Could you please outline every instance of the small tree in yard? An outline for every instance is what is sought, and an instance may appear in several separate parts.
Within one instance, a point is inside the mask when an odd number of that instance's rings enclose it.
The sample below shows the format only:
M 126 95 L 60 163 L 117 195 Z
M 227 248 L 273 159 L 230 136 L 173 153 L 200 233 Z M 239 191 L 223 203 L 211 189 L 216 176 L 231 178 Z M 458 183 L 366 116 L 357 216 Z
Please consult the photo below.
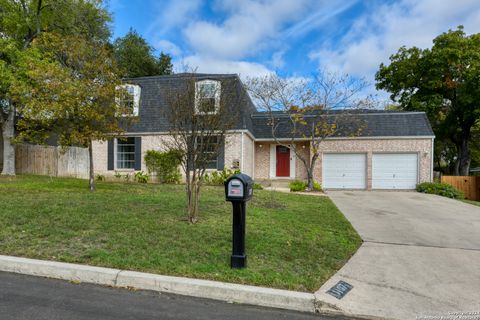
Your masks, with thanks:
M 55 63 L 50 65 L 36 64 L 30 66 L 24 86 L 18 87 L 19 95 L 24 97 L 22 112 L 22 116 L 18 121 L 19 135 L 18 139 L 42 142 L 52 133 L 56 134 L 60 145 L 67 147 L 72 145 L 88 147 L 90 164 L 89 183 L 90 191 L 95 191 L 92 142 L 96 140 L 105 140 L 111 138 L 112 134 L 118 134 L 122 133 L 121 122 L 128 122 L 131 117 L 120 117 L 131 113 L 127 106 L 116 103 L 117 88 L 121 82 L 116 73 L 116 69 L 109 51 L 102 43 L 89 41 L 79 36 L 60 36 L 46 33 L 33 43 L 33 47 L 38 48 L 46 56 L 50 56 Z
M 171 127 L 169 131 L 173 139 L 166 144 L 170 150 L 180 150 L 183 154 L 181 160 L 181 166 L 185 174 L 188 222 L 193 223 L 198 222 L 200 191 L 208 165 L 219 156 L 222 151 L 227 130 L 234 128 L 238 120 L 237 108 L 240 102 L 238 94 L 241 84 L 238 79 L 207 80 L 203 81 L 192 73 L 185 78 L 180 87 L 168 88 L 164 90 L 165 99 L 169 107 L 166 113 Z
M 272 75 L 256 78 L 252 78 L 247 81 L 247 86 L 251 96 L 261 110 L 267 112 L 273 139 L 279 144 L 290 148 L 305 167 L 307 174 L 307 189 L 311 191 L 314 187 L 314 179 L 313 175 L 316 162 L 320 155 L 320 148 L 323 141 L 328 138 L 346 134 L 350 136 L 359 135 L 365 128 L 365 123 L 361 120 L 360 109 L 369 107 L 371 103 L 370 97 L 362 100 L 356 99 L 362 90 L 366 88 L 367 84 L 363 79 L 355 79 L 348 76 L 325 72 L 321 72 L 312 79 L 282 78 L 276 75 Z M 297 140 L 310 141 L 310 151 L 307 157 L 296 144 Z

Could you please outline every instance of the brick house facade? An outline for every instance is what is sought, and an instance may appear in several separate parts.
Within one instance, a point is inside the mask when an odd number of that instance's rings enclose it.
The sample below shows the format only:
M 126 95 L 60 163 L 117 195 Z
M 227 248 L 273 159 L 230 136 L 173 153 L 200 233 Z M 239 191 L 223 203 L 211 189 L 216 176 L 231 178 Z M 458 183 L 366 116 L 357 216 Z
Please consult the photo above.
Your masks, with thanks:
M 362 113 L 369 130 L 356 137 L 340 136 L 324 140 L 320 146 L 321 154 L 315 165 L 314 178 L 326 188 L 367 189 L 410 189 L 420 182 L 431 181 L 433 174 L 433 133 L 425 114 L 420 112 L 389 112 L 377 110 Z M 291 142 L 286 132 L 275 137 L 283 141 L 281 146 L 275 142 L 268 124 L 268 116 L 264 113 L 258 112 L 241 85 L 242 91 L 239 96 L 246 98 L 231 104 L 239 109 L 240 119 L 238 125 L 226 135 L 221 153 L 217 160 L 215 170 L 227 168 L 238 169 L 251 176 L 257 181 L 267 183 L 273 180 L 305 180 L 307 176 L 305 166 L 286 145 Z M 176 75 L 127 79 L 126 83 L 132 83 L 139 87 L 137 109 L 139 121 L 124 134 L 131 139 L 119 146 L 117 138 L 106 142 L 95 142 L 93 146 L 95 172 L 111 176 L 118 171 L 147 171 L 143 158 L 147 150 L 164 150 L 166 141 L 173 138 L 168 135 L 168 124 L 159 111 L 166 106 L 161 93 L 187 78 L 187 75 Z M 240 81 L 237 75 L 221 75 L 201 74 L 196 76 L 199 81 L 206 79 L 223 82 L 229 80 Z M 309 159 L 310 142 L 303 139 L 296 139 L 296 149 Z M 119 168 L 125 164 L 119 159 L 130 158 L 129 168 Z

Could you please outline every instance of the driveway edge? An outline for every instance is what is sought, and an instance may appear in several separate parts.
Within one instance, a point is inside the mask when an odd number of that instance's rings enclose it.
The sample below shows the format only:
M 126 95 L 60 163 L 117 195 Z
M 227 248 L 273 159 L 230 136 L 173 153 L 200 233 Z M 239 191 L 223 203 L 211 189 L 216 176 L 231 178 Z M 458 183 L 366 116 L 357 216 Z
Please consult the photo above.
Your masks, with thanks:
M 317 311 L 314 293 L 308 293 L 261 287 L 227 283 L 215 281 L 195 279 L 181 277 L 167 276 L 108 268 L 51 261 L 0 255 L 0 271 L 52 278 L 77 282 L 83 282 L 118 287 L 123 287 L 155 291 L 211 299 L 233 303 L 245 304 L 307 312 L 313 312 Z

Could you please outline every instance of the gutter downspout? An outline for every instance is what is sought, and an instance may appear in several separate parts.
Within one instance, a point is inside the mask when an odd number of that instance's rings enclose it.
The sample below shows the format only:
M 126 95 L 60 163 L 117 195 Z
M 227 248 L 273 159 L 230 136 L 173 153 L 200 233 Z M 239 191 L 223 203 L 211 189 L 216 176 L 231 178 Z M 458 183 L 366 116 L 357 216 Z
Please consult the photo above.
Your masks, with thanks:
M 431 153 L 431 163 L 430 178 L 430 182 L 433 182 L 433 177 L 434 177 L 433 173 L 434 169 L 434 141 L 435 137 L 432 138 Z
M 242 130 L 241 137 L 241 159 L 240 166 L 240 170 L 243 174 L 244 162 L 244 133 Z
M 252 166 L 252 179 L 255 179 L 255 165 L 256 167 L 255 160 L 255 142 L 253 139 L 252 144 L 252 161 L 253 159 Z

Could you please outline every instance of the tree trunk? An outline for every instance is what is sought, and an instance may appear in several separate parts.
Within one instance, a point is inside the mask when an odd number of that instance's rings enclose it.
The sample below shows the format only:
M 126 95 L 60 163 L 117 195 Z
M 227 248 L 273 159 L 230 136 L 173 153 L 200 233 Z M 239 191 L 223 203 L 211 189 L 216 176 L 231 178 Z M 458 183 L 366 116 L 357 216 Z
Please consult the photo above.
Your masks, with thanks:
M 308 168 L 307 171 L 307 190 L 309 191 L 313 191 L 313 186 L 314 182 L 313 177 L 313 166 L 310 166 L 309 170 Z
M 90 192 L 94 192 L 95 191 L 94 178 L 94 173 L 93 154 L 93 150 L 92 141 L 89 141 L 88 147 L 89 157 L 89 188 Z
M 468 136 L 464 135 L 462 135 L 461 139 L 457 145 L 457 159 L 455 165 L 455 175 L 460 176 L 468 176 L 470 167 L 471 159 L 469 147 L 468 143 L 469 141 Z
M 199 221 L 198 220 L 199 205 L 200 191 L 200 182 L 198 180 L 194 182 L 193 193 L 193 198 L 192 209 L 190 213 L 189 218 L 190 223 L 194 224 Z
M 195 172 L 192 176 L 189 169 L 189 165 L 187 162 L 186 169 L 186 185 L 187 207 L 187 218 L 189 223 L 195 223 L 197 222 L 196 213 L 197 215 L 196 208 L 196 199 L 195 201 L 196 194 L 195 187 L 196 179 Z
M 317 153 L 315 153 L 312 157 L 311 155 L 310 163 L 309 165 L 305 164 L 307 173 L 307 187 L 309 191 L 313 191 L 314 189 L 314 179 L 313 174 L 315 166 L 316 161 L 318 158 L 319 154 Z
M 200 191 L 200 187 L 199 187 L 197 179 L 193 178 L 191 178 L 189 182 L 188 180 L 186 184 L 187 202 L 187 209 L 188 221 L 193 224 L 195 224 L 198 220 L 199 195 Z
M 2 175 L 16 175 L 15 166 L 15 147 L 12 143 L 12 139 L 14 138 L 15 130 L 15 108 L 11 103 L 8 109 L 8 114 L 2 125 L 3 145 L 3 166 Z

